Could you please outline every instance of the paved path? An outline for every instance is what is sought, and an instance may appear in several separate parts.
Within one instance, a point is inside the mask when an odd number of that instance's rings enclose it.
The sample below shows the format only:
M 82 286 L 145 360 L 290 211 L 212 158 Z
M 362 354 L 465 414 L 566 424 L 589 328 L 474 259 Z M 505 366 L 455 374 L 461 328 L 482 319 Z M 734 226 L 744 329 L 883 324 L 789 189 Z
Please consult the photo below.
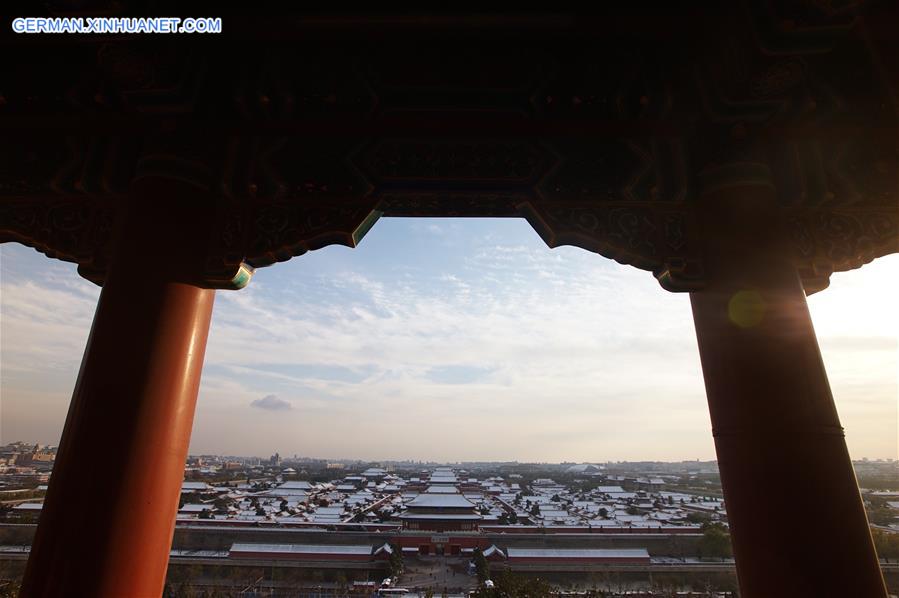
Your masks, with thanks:
M 397 586 L 405 588 L 431 588 L 438 597 L 445 588 L 452 593 L 464 592 L 477 587 L 477 578 L 467 574 L 469 559 L 465 557 L 431 556 L 419 556 L 404 558 L 404 571 L 398 581 Z

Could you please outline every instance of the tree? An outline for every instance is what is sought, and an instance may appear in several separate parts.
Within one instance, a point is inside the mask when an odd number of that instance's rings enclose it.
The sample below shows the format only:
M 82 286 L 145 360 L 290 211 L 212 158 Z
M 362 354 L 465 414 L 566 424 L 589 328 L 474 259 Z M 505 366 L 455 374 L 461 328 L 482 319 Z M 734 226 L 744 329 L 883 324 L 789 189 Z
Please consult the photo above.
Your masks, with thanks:
M 686 518 L 688 522 L 693 523 L 698 523 L 703 524 L 707 523 L 711 521 L 711 517 L 709 514 L 700 512 L 689 512 Z
M 490 568 L 489 564 L 480 548 L 475 548 L 473 554 L 473 559 L 477 576 L 480 583 L 483 584 L 486 580 L 490 579 Z
M 17 598 L 20 594 L 20 582 L 16 580 L 6 581 L 0 582 L 0 598 Z
M 707 523 L 702 526 L 703 535 L 698 544 L 698 549 L 701 557 L 708 558 L 729 558 L 732 554 L 731 540 L 726 528 L 721 523 Z
M 335 575 L 335 583 L 339 591 L 346 591 L 348 586 L 348 580 L 346 575 L 342 570 Z
M 886 532 L 876 529 L 871 529 L 876 551 L 879 557 L 887 560 L 899 558 L 899 534 L 895 533 Z
M 531 508 L 530 513 L 531 515 L 536 517 L 536 516 L 540 515 L 540 507 L 538 503 L 534 503 Z
M 179 508 L 185 504 L 192 503 L 197 503 L 202 501 L 202 493 L 195 491 L 187 493 L 181 493 L 179 500 Z
M 403 572 L 404 566 L 401 548 L 393 543 L 389 545 L 391 552 L 388 561 L 388 568 L 391 577 L 398 576 Z
M 896 512 L 886 504 L 886 500 L 880 499 L 878 500 L 871 500 L 867 510 L 868 519 L 871 524 L 884 526 L 888 526 L 896 521 Z
M 607 519 L 608 517 L 608 510 L 603 507 L 599 509 L 598 513 L 603 519 Z

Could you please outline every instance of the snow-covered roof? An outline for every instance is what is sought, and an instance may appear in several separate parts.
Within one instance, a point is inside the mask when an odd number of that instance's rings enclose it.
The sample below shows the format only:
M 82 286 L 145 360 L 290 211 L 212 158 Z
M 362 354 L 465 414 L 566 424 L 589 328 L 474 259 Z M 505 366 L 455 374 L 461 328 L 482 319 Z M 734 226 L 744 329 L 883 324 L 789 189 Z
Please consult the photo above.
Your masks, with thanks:
M 210 505 L 204 504 L 184 504 L 179 510 L 180 512 L 185 513 L 200 513 L 207 510 L 211 510 L 215 508 Z
M 182 481 L 181 492 L 187 492 L 202 491 L 209 490 L 210 486 L 206 482 L 192 481 Z
M 274 553 L 307 554 L 341 554 L 370 555 L 372 552 L 372 547 L 368 545 L 321 545 L 299 544 L 252 544 L 234 543 L 229 552 L 234 553 L 246 552 L 255 553 L 261 552 Z
M 311 483 L 307 481 L 288 481 L 279 485 L 276 489 L 283 490 L 310 490 L 312 487 Z
M 476 505 L 460 494 L 426 493 L 421 493 L 407 504 L 411 508 L 472 508 Z

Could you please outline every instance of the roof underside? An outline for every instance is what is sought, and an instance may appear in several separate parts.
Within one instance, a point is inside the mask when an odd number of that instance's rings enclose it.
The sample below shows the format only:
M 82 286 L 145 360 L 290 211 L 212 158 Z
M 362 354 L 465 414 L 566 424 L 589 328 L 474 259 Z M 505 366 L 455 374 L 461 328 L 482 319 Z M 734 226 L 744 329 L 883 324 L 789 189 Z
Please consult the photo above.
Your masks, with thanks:
M 899 38 L 890 26 L 899 20 L 895 3 L 872 3 L 843 10 L 826 3 L 707 3 L 674 3 L 650 11 L 640 3 L 616 6 L 613 13 L 584 15 L 561 8 L 526 14 L 305 13 L 238 18 L 221 11 L 224 33 L 214 36 L 79 36 L 6 35 L 1 45 L 5 56 L 29 55 L 5 64 L 0 116 L 7 141 L 0 150 L 0 240 L 25 242 L 52 257 L 79 263 L 81 274 L 102 284 L 113 251 L 113 231 L 139 180 L 164 179 L 191 186 L 209 211 L 192 230 L 204 242 L 196 284 L 229 289 L 246 284 L 252 270 L 333 243 L 355 246 L 380 216 L 526 217 L 550 247 L 569 243 L 651 272 L 670 290 L 693 290 L 704 285 L 703 231 L 697 224 L 696 193 L 709 183 L 708 168 L 731 165 L 711 177 L 713 184 L 751 183 L 776 188 L 777 207 L 770 212 L 771 224 L 789 230 L 792 257 L 809 291 L 825 287 L 830 271 L 850 269 L 898 249 L 899 228 Z M 97 1 L 90 12 L 129 17 L 139 11 L 138 3 Z M 178 206 L 167 206 L 169 222 L 179 221 Z

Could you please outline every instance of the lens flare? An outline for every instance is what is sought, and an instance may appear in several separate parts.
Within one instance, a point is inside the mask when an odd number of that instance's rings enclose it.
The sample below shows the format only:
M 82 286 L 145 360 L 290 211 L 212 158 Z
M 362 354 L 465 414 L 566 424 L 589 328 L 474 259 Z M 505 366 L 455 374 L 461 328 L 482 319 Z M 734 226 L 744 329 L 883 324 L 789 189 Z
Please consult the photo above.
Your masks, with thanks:
M 734 294 L 728 304 L 728 312 L 729 318 L 733 323 L 742 328 L 751 328 L 757 326 L 765 318 L 766 307 L 765 303 L 761 296 L 757 291 L 751 290 L 743 290 Z

